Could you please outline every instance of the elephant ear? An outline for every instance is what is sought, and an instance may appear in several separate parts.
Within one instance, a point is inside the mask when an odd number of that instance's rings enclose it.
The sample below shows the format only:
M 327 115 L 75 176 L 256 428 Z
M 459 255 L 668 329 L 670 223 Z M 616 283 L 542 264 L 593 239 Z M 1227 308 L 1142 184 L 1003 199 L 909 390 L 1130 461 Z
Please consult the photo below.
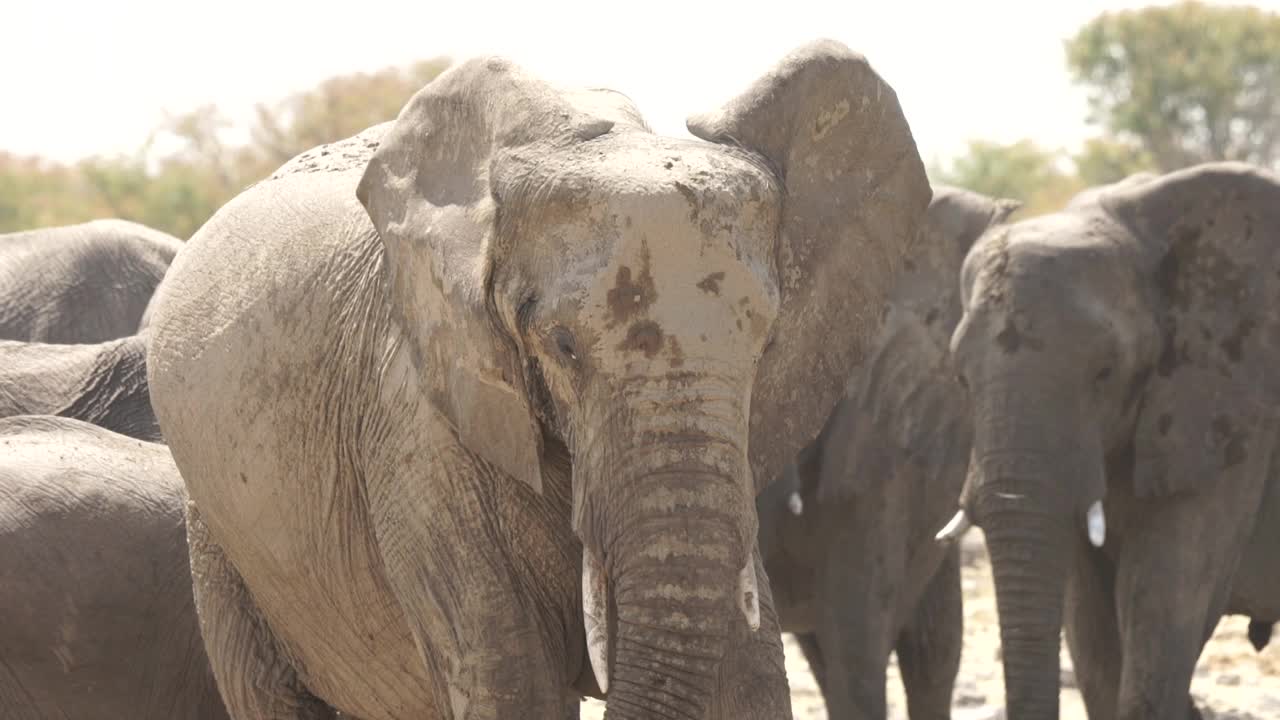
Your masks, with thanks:
M 550 151 L 609 132 L 615 121 L 602 115 L 612 104 L 599 97 L 584 110 L 557 89 L 529 75 L 507 60 L 492 57 L 470 60 L 446 71 L 412 98 L 388 130 L 359 183 L 356 193 L 383 242 L 392 315 L 407 343 L 416 370 L 433 405 L 449 421 L 467 448 L 509 475 L 541 490 L 541 433 L 530 407 L 519 349 L 492 308 L 492 272 L 501 243 L 494 233 L 500 204 L 495 189 L 503 158 L 514 152 Z
M 1103 206 L 1126 225 L 1149 251 L 1156 306 L 1163 311 L 1163 351 L 1147 382 L 1135 434 L 1135 492 L 1140 496 L 1162 496 L 1199 489 L 1215 477 L 1260 459 L 1269 444 L 1280 396 L 1280 246 L 1280 177 L 1236 162 L 1201 165 L 1101 197 Z
M 818 433 L 836 403 L 854 366 L 862 359 L 880 322 L 883 304 L 921 227 L 931 194 L 924 168 L 895 93 L 862 57 L 835 41 L 821 40 L 798 48 L 747 90 L 718 110 L 689 118 L 689 132 L 705 140 L 739 147 L 763 157 L 779 177 L 785 191 L 776 257 L 781 303 L 771 340 L 759 362 L 751 406 L 749 453 L 758 492 Z
M 830 430 L 830 441 L 826 443 L 819 497 L 823 501 L 843 501 L 863 493 L 897 473 L 902 462 L 912 462 L 929 481 L 962 483 L 968 456 L 971 432 L 966 397 L 954 378 L 949 351 L 950 338 L 961 316 L 959 270 L 969 249 L 989 228 L 1004 223 L 1021 205 L 1018 201 L 992 198 L 966 190 L 935 185 L 930 203 L 924 240 L 909 257 L 903 275 L 891 296 L 888 313 L 873 345 L 870 360 L 856 374 L 848 410 L 840 409 L 831 419 L 843 426 Z

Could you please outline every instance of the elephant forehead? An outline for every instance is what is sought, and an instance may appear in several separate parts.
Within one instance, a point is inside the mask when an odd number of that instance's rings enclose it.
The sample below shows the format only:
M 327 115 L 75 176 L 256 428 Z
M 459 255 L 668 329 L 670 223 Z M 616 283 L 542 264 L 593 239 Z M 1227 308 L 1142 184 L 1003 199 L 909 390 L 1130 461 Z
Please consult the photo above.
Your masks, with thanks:
M 756 155 L 704 142 L 679 140 L 642 133 L 609 134 L 596 140 L 549 150 L 544 146 L 531 146 L 506 152 L 493 166 L 491 180 L 502 205 L 513 209 L 522 222 L 547 225 L 590 213 L 592 205 L 612 198 L 682 198 L 688 207 L 682 208 L 685 215 L 738 212 L 742 205 L 765 208 L 776 213 L 781 205 L 781 189 L 774 175 Z
M 591 328 L 599 356 L 654 358 L 658 355 L 733 355 L 744 359 L 757 355 L 778 312 L 779 296 L 771 252 L 776 233 L 776 213 L 764 203 L 737 201 L 732 211 L 708 210 L 707 205 L 695 206 L 680 189 L 670 188 L 668 192 L 612 195 L 596 199 L 585 213 L 546 229 L 547 243 L 557 249 L 549 254 L 556 259 L 549 294 Z
M 966 262 L 967 269 L 985 290 L 984 296 L 994 293 L 990 299 L 1000 299 L 1011 293 L 1020 296 L 1036 297 L 1048 294 L 1046 288 L 1060 285 L 1079 289 L 1114 284 L 1127 264 L 1119 263 L 1114 224 L 1101 217 L 1080 216 L 1073 213 L 1060 213 L 1026 220 L 987 234 Z
M 725 278 L 741 273 L 757 284 L 773 287 L 774 261 L 781 205 L 780 194 L 772 175 L 749 156 L 724 151 L 706 143 L 687 143 L 633 132 L 612 142 L 590 143 L 563 153 L 566 162 L 533 166 L 508 159 L 500 173 L 499 202 L 504 207 L 502 235 L 529 253 L 554 260 L 562 294 L 584 294 L 621 273 L 638 277 L 640 264 L 649 264 L 657 283 L 671 282 L 689 285 L 687 275 L 700 272 L 691 284 L 703 283 L 713 294 Z M 522 175 L 512 171 L 518 165 L 528 172 Z

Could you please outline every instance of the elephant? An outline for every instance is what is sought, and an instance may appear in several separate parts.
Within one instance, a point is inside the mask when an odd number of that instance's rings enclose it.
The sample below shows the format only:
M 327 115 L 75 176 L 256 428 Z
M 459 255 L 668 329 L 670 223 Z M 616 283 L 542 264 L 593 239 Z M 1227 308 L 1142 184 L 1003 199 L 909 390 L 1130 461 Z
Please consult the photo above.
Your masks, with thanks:
M 863 57 L 832 40 L 799 46 L 724 107 L 689 118 L 690 139 L 652 134 L 628 98 L 611 90 L 558 88 L 499 56 L 459 62 L 417 93 L 392 122 L 302 154 L 222 208 L 190 240 L 162 285 L 149 330 L 148 376 L 157 417 L 190 492 L 188 523 L 198 612 L 222 694 L 234 718 L 487 718 L 577 718 L 582 695 L 605 698 L 609 719 L 790 718 L 780 633 L 757 547 L 756 495 L 819 430 L 880 321 L 878 310 L 920 234 L 932 190 L 895 94 Z
M 1280 613 L 1280 491 L 1274 459 L 1280 408 L 1280 176 L 1242 163 L 1209 163 L 1091 191 L 1059 212 L 991 230 L 975 244 L 961 271 L 964 313 L 952 339 L 953 362 L 971 403 L 973 428 L 971 466 L 954 524 L 981 526 L 992 562 L 1002 642 L 1008 716 L 1013 720 L 1058 717 L 1060 631 L 1065 636 L 1091 720 L 1200 717 L 1188 693 L 1197 657 L 1223 614 L 1244 614 L 1257 620 L 1255 644 Z
M 49 344 L 0 340 L 0 418 L 22 415 L 54 415 L 82 420 L 132 438 L 153 442 L 162 442 L 158 424 L 151 406 L 146 376 L 145 338 L 141 334 L 95 344 Z
M 903 277 L 890 296 L 884 321 L 865 363 L 850 375 L 848 389 L 817 438 L 757 500 L 761 551 L 782 630 L 794 633 L 824 696 L 831 718 L 886 718 L 885 672 L 890 652 L 896 649 L 911 720 L 948 719 L 963 639 L 959 547 L 936 543 L 933 532 L 954 512 L 966 472 L 969 453 L 969 412 L 948 360 L 949 339 L 960 317 L 959 270 L 968 248 L 988 228 L 1005 222 L 1021 203 L 934 184 L 924 243 L 909 257 Z
M 0 235 L 0 339 L 50 343 L 97 343 L 135 334 L 155 290 L 182 244 L 178 238 L 137 223 L 116 219 L 103 219 L 80 224 L 39 229 Z
M 137 718 L 141 720 L 227 720 L 203 646 L 193 600 L 183 519 L 183 484 L 166 447 L 135 440 L 78 420 L 51 416 L 18 416 L 0 419 L 0 591 L 0 699 L 6 720 Z

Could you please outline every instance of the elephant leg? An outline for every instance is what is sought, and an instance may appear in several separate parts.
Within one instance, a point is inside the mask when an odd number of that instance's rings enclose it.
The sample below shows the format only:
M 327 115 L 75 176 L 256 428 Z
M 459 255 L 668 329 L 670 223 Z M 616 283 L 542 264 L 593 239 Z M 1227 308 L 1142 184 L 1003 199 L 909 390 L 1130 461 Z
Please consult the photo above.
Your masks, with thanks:
M 230 563 L 219 546 L 211 539 L 196 507 L 189 501 L 186 512 L 187 530 L 195 604 L 206 651 L 223 701 L 231 717 L 267 720 L 321 720 L 337 718 L 335 711 L 308 691 L 277 643 L 271 630 L 261 617 L 238 572 Z
M 1068 576 L 1064 610 L 1064 632 L 1077 680 L 1090 720 L 1115 720 L 1122 669 L 1121 643 L 1115 604 L 1115 570 L 1110 558 L 1080 538 L 1074 553 L 1074 566 Z
M 828 552 L 818 589 L 821 606 L 816 631 L 825 667 L 824 696 L 830 717 L 857 720 L 884 720 L 887 714 L 886 675 L 889 654 L 894 642 L 894 608 L 902 590 L 903 565 L 895 544 L 878 540 L 870 529 L 863 527 L 865 532 L 847 542 L 842 538 L 830 547 L 842 549 Z M 843 548 L 864 548 L 851 553 Z
M 543 634 L 533 581 L 527 570 L 554 562 L 572 563 L 576 559 L 524 558 L 506 535 L 500 515 L 504 507 L 530 505 L 537 501 L 533 491 L 503 476 L 459 445 L 450 429 L 437 423 L 417 426 L 415 432 L 436 440 L 432 447 L 419 447 L 414 438 L 400 439 L 410 447 L 387 443 L 384 466 L 374 466 L 365 478 L 370 516 L 391 589 L 401 606 L 433 681 L 433 695 L 452 708 L 452 717 L 469 720 L 514 720 L 518 718 L 563 716 L 572 692 L 566 666 L 566 629 Z M 535 536 L 538 529 L 526 526 L 524 536 Z M 529 525 L 535 520 L 520 516 L 514 521 Z
M 826 666 L 816 634 L 810 632 L 795 635 L 796 640 L 808 664 L 820 691 L 825 695 L 826 691 Z
M 1238 476 L 1219 478 L 1209 491 L 1146 502 L 1139 516 L 1127 526 L 1116 569 L 1116 597 L 1123 663 L 1117 713 L 1118 720 L 1173 720 L 1197 716 L 1188 695 L 1195 665 L 1205 643 L 1225 609 L 1242 550 L 1252 529 L 1262 488 L 1260 478 Z
M 959 546 L 955 545 L 949 549 L 940 566 L 925 588 L 914 614 L 897 638 L 896 651 L 911 720 L 949 720 L 955 680 L 959 670 L 963 640 L 963 606 Z

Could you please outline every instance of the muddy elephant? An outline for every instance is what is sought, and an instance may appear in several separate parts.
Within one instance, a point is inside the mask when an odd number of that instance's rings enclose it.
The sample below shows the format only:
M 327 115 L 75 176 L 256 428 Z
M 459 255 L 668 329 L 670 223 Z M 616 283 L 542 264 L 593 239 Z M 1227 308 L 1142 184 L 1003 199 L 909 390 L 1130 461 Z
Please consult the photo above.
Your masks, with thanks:
M 334 710 L 363 718 L 576 718 L 581 695 L 604 696 L 609 718 L 790 718 L 779 630 L 756 547 L 755 494 L 817 433 L 879 323 L 879 308 L 920 231 L 931 191 L 895 94 L 862 58 L 835 42 L 816 42 L 796 50 L 724 108 L 690 119 L 691 139 L 651 134 L 628 98 L 613 91 L 556 89 L 499 57 L 459 63 L 415 95 L 394 122 L 301 155 L 217 213 L 186 246 L 163 284 L 151 324 L 148 368 L 154 408 L 192 496 L 189 524 L 197 600 L 215 672 L 234 718 L 329 717 Z
M 21 415 L 52 415 L 82 420 L 133 438 L 154 442 L 162 441 L 158 425 L 151 407 L 146 376 L 145 339 L 138 334 L 94 344 L 50 344 L 0 340 L 0 418 Z
M 46 416 L 0 418 L 0 618 L 0 714 L 7 720 L 134 718 L 141 720 L 226 720 L 225 711 L 202 644 L 193 600 L 183 519 L 184 493 L 181 479 L 165 446 L 135 440 L 78 420 Z
M 1063 211 L 990 231 L 972 249 L 961 272 L 964 315 L 952 339 L 953 358 L 974 410 L 972 466 L 956 520 L 981 525 L 992 561 L 1000 620 L 1008 713 L 1012 720 L 1058 717 L 1059 633 L 1063 628 L 1091 720 L 1198 717 L 1188 692 L 1199 651 L 1225 612 L 1271 621 L 1280 615 L 1280 493 L 1274 459 L 1280 404 L 1280 177 L 1243 164 L 1214 163 L 1096 190 Z
M 839 402 L 820 435 L 757 500 L 761 550 L 782 629 L 795 635 L 822 691 L 830 718 L 886 718 L 885 672 L 890 651 L 897 652 L 911 720 L 948 719 L 963 638 L 959 547 L 936 542 L 936 530 L 954 513 L 967 468 L 970 429 L 968 409 L 949 362 L 949 339 L 960 317 L 959 270 L 968 248 L 987 228 L 1004 222 L 1020 204 L 935 184 L 924 241 L 908 259 L 905 273 L 890 297 L 884 323 L 873 343 L 868 359 L 850 376 L 848 394 Z
M 53 343 L 95 343 L 136 334 L 153 293 L 182 244 L 178 238 L 139 224 L 122 220 L 109 219 L 0 235 L 0 339 Z

